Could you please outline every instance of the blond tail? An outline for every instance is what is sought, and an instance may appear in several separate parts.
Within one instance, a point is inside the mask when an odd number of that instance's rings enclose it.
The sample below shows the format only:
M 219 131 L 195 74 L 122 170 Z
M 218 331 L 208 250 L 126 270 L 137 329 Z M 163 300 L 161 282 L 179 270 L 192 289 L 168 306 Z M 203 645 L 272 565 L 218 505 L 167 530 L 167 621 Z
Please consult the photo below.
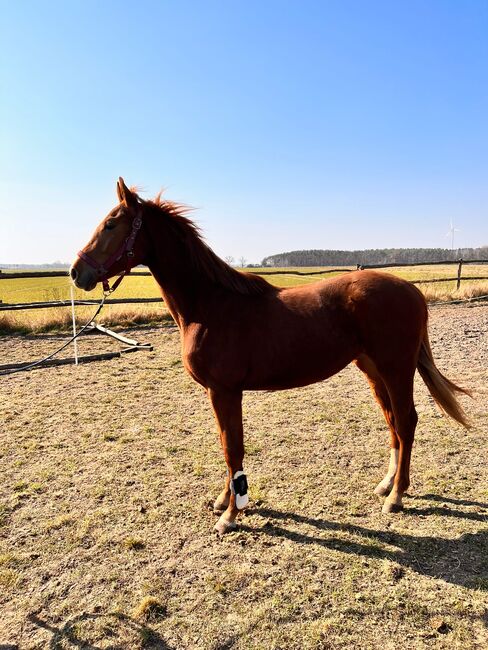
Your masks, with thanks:
M 458 422 L 466 428 L 470 428 L 470 424 L 465 412 L 456 397 L 456 393 L 462 393 L 471 396 L 469 391 L 458 386 L 445 377 L 437 368 L 434 361 L 429 341 L 427 330 L 425 330 L 418 361 L 417 368 L 429 391 L 437 404 L 443 412 Z

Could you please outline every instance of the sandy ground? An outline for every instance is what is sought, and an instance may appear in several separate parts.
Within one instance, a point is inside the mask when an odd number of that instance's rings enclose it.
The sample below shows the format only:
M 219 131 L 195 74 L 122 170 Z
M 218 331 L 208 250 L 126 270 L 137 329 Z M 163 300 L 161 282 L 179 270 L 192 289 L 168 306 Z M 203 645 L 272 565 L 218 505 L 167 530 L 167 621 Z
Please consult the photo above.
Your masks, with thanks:
M 240 648 L 484 648 L 488 646 L 488 483 L 486 472 L 488 453 L 488 309 L 488 305 L 431 308 L 431 341 L 437 364 L 449 377 L 476 391 L 474 399 L 463 401 L 476 426 L 467 432 L 440 416 L 419 377 L 415 385 L 419 420 L 412 467 L 412 485 L 404 514 L 385 516 L 372 490 L 387 468 L 387 428 L 361 374 L 351 366 L 326 382 L 297 390 L 275 393 L 249 393 L 245 395 L 246 459 L 252 502 L 238 531 L 221 539 L 211 532 L 215 518 L 209 506 L 221 488 L 224 467 L 211 411 L 204 392 L 186 376 L 179 360 L 179 333 L 172 327 L 126 331 L 129 336 L 154 345 L 154 352 L 139 352 L 110 361 L 45 369 L 0 378 L 1 456 L 3 479 L 0 489 L 0 648 Z M 38 359 L 59 346 L 63 336 L 0 337 L 0 363 Z M 81 355 L 120 349 L 119 342 L 93 335 L 80 341 Z

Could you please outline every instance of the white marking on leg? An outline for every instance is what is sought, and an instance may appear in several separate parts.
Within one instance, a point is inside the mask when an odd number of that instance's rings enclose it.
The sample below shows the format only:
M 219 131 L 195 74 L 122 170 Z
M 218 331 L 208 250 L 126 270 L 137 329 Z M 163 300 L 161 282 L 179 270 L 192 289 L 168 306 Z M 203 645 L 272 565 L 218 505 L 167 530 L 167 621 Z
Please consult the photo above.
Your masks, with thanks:
M 391 479 L 395 477 L 398 467 L 399 449 L 392 448 L 390 451 L 390 459 L 387 476 L 385 478 Z
M 395 486 L 393 486 L 392 490 L 386 499 L 383 505 L 382 510 L 383 513 L 398 512 L 403 509 L 402 499 L 403 495 L 397 491 Z
M 394 482 L 398 467 L 399 449 L 392 448 L 390 452 L 390 458 L 388 470 L 386 475 L 382 481 L 378 485 L 375 492 L 381 494 L 391 490 Z
M 213 528 L 221 535 L 222 535 L 237 528 L 235 521 L 229 519 L 223 514 L 219 519 Z

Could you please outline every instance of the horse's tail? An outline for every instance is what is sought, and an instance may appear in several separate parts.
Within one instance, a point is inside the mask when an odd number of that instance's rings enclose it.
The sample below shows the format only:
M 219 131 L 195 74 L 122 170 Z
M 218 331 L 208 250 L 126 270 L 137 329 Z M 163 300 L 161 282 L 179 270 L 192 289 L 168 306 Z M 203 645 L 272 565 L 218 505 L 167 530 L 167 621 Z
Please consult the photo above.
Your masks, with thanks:
M 470 424 L 466 414 L 456 397 L 456 393 L 461 393 L 472 396 L 469 390 L 459 387 L 443 375 L 436 366 L 433 357 L 426 327 L 421 345 L 417 368 L 429 391 L 437 404 L 443 412 L 458 422 L 466 428 L 470 428 Z

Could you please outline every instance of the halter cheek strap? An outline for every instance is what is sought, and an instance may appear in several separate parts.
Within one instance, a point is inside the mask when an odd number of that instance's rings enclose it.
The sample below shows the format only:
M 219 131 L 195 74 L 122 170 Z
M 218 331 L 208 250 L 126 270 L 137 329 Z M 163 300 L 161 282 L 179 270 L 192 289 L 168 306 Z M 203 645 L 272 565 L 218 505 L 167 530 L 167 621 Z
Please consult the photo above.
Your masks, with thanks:
M 142 225 L 142 220 L 139 216 L 134 218 L 130 235 L 108 259 L 102 264 L 95 260 L 82 250 L 77 253 L 78 257 L 95 269 L 99 279 L 102 283 L 103 289 L 105 294 L 110 294 L 118 287 L 124 277 L 129 274 L 133 267 L 132 262 L 134 255 L 133 249 L 137 235 Z M 127 260 L 126 267 L 113 284 L 111 288 L 109 285 L 108 278 L 110 268 L 126 254 Z

